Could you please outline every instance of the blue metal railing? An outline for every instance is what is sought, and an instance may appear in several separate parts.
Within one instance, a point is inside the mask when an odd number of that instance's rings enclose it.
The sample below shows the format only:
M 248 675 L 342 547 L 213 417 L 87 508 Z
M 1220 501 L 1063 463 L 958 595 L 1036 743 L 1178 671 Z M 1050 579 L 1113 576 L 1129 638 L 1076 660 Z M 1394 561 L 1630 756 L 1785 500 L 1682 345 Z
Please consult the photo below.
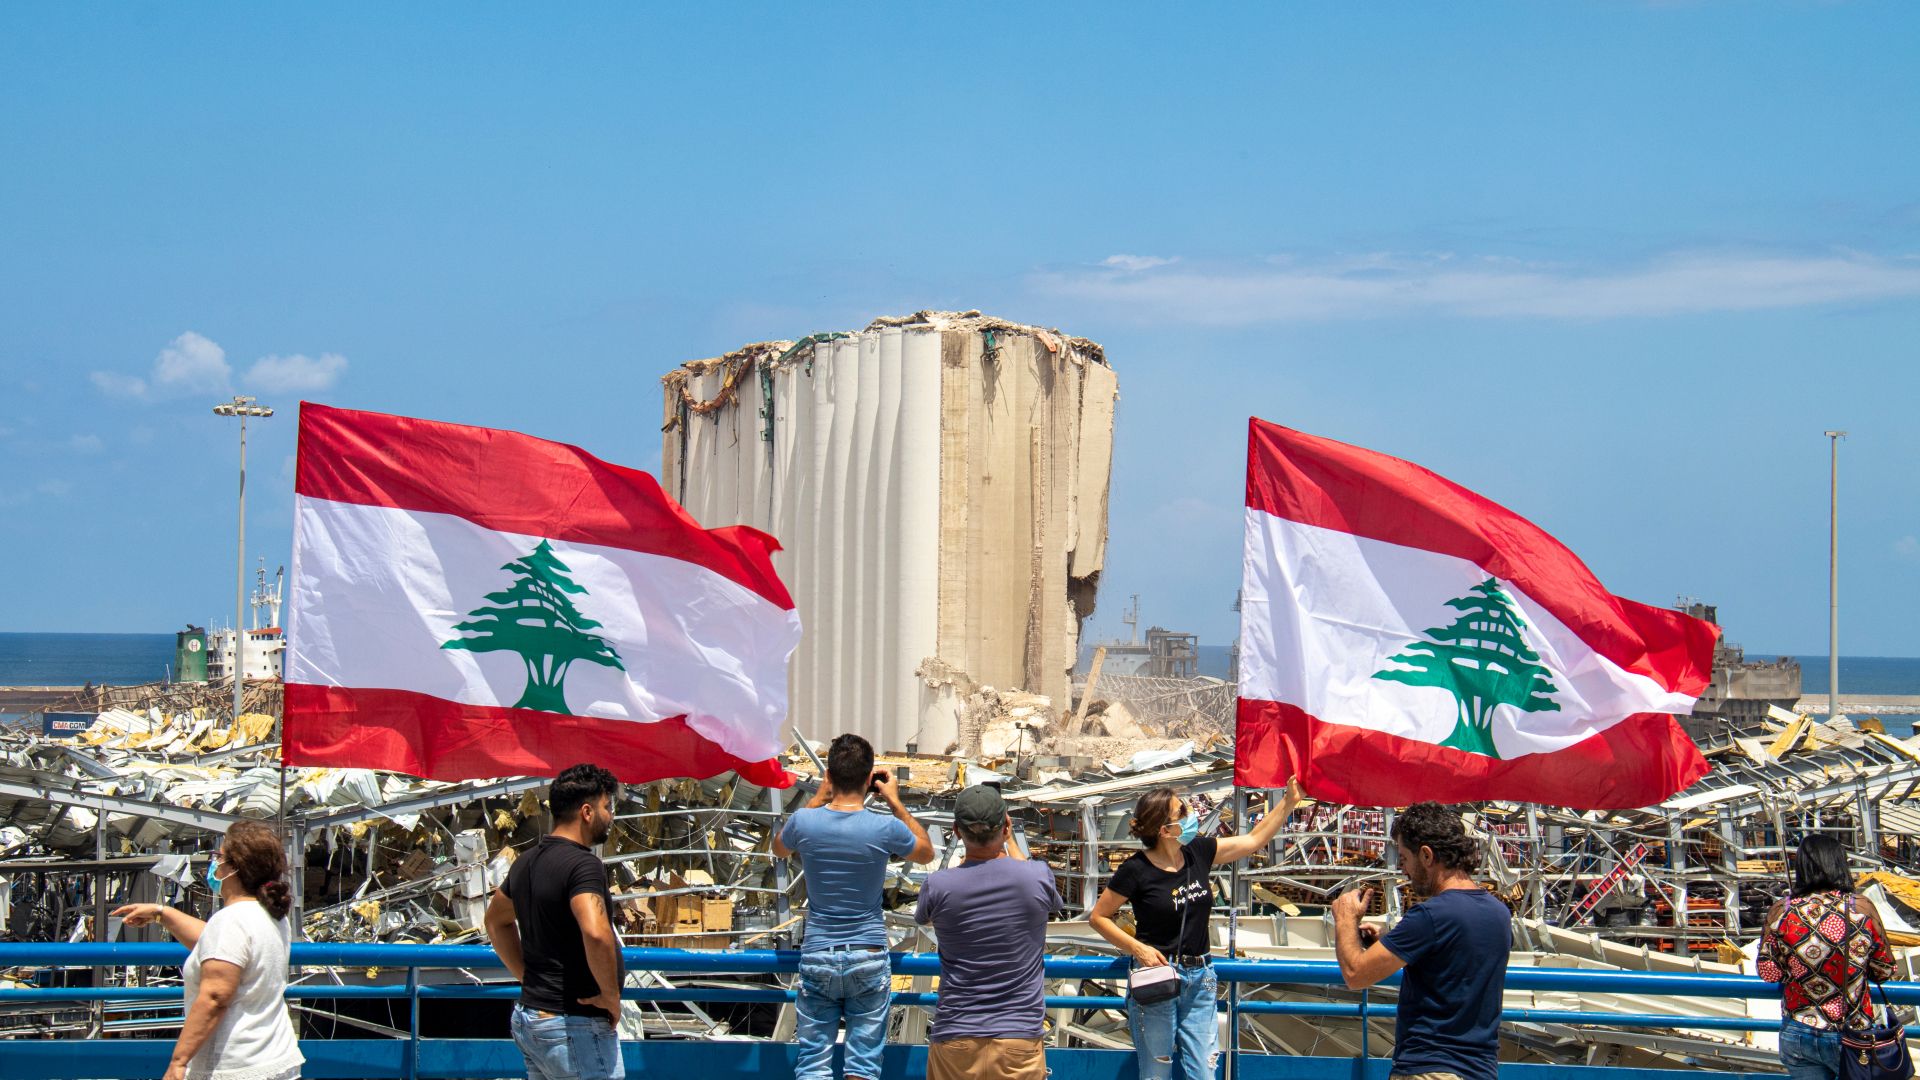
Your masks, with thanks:
M 288 987 L 288 998 L 408 1000 L 410 1019 L 407 1040 L 354 1040 L 302 1045 L 321 1067 L 307 1069 L 308 1076 L 397 1077 L 513 1075 L 519 1059 L 504 1039 L 421 1040 L 419 1033 L 419 1002 L 450 999 L 514 999 L 517 985 L 420 983 L 421 969 L 501 972 L 497 956 L 486 946 L 302 943 L 292 946 L 292 966 L 405 971 L 405 981 L 362 984 L 302 983 Z M 1509 991 L 1570 991 L 1639 997 L 1770 998 L 1779 988 L 1750 976 L 1531 968 L 1510 968 L 1505 981 Z M 0 969 L 177 967 L 188 953 L 175 943 L 35 944 L 0 944 Z M 0 1075 L 13 1079 L 140 1074 L 105 1070 L 99 1047 L 116 1046 L 113 1061 L 142 1062 L 171 1044 L 171 1040 L 116 1039 L 90 1044 L 83 1073 L 71 1071 L 57 1059 L 74 1057 L 72 1039 L 32 1048 L 18 1040 L 0 1042 Z M 790 974 L 798 970 L 799 953 L 773 950 L 712 952 L 632 947 L 623 951 L 627 968 L 697 976 Z M 1740 1031 L 1772 1030 L 1778 1022 L 1745 1017 L 1519 1008 L 1503 1012 L 1505 1023 Z M 1221 984 L 1340 987 L 1345 984 L 1332 961 L 1220 960 L 1213 965 Z M 0 1005 L 74 1002 L 179 1003 L 180 987 L 34 987 L 0 989 Z M 1241 1000 L 1235 1004 L 1222 995 L 1220 1007 L 1228 1013 L 1355 1021 L 1392 1016 L 1393 1008 L 1368 1002 Z M 793 991 L 777 988 L 690 987 L 667 989 L 628 987 L 621 996 L 635 1002 L 782 1003 L 793 1000 Z M 1236 1075 L 1247 1077 L 1371 1076 L 1373 1065 L 1328 1058 L 1266 1060 L 1266 1055 L 1248 1055 Z M 1044 962 L 1049 978 L 1122 981 L 1128 967 L 1123 959 L 1096 956 L 1053 957 Z M 1048 1051 L 1056 1078 L 1105 1076 L 1113 1051 Z M 1048 1009 L 1123 1009 L 1124 998 L 1108 995 L 1050 995 Z M 937 955 L 892 954 L 893 971 L 902 975 L 938 975 Z M 1898 1003 L 1920 1004 L 1920 983 L 1888 984 L 1888 998 Z M 895 1006 L 933 1006 L 936 993 L 896 992 Z M 742 1059 L 751 1070 L 772 1067 L 761 1054 L 733 1050 L 715 1055 Z M 910 1076 L 921 1050 L 896 1047 L 895 1065 Z M 710 1063 L 652 1061 L 647 1068 L 696 1068 L 717 1076 Z M 629 1045 L 630 1057 L 684 1056 L 684 1051 L 637 1050 Z M 1235 1015 L 1228 1051 L 1238 1056 L 1239 1022 Z M 1300 1061 L 1344 1063 L 1302 1072 Z

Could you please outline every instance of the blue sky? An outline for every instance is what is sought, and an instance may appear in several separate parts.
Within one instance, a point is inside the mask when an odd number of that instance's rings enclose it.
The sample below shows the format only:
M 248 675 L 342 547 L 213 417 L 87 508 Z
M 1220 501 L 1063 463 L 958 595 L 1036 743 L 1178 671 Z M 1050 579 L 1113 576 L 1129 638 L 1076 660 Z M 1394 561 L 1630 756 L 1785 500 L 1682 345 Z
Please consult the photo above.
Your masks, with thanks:
M 731 6 L 715 13 L 609 6 L 8 6 L 0 20 L 0 546 L 13 570 L 0 630 L 166 630 L 231 612 L 235 430 L 208 406 L 238 388 L 285 410 L 253 430 L 250 551 L 287 559 L 294 403 L 311 400 L 527 430 L 649 468 L 658 462 L 659 375 L 681 360 L 925 308 L 978 308 L 1101 340 L 1121 378 L 1110 562 L 1094 632 L 1115 635 L 1125 593 L 1141 593 L 1144 620 L 1230 639 L 1247 413 L 1414 459 L 1529 515 L 1579 552 L 1615 592 L 1662 604 L 1685 592 L 1718 602 L 1732 638 L 1760 651 L 1825 649 L 1827 427 L 1843 427 L 1843 652 L 1920 656 L 1920 9 L 1908 4 L 1611 3 L 1333 6 L 990 5 L 967 12 L 873 6 Z

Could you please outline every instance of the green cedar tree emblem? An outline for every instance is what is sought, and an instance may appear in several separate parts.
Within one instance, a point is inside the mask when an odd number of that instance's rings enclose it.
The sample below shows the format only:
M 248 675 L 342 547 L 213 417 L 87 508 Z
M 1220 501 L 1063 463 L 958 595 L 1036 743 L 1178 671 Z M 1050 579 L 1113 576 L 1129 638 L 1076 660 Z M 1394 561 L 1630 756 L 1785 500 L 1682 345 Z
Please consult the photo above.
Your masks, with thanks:
M 571 714 L 564 695 L 564 682 L 570 664 L 581 660 L 625 671 L 618 655 L 601 637 L 587 632 L 602 625 L 582 615 L 571 597 L 586 595 L 587 589 L 568 578 L 569 568 L 555 556 L 548 541 L 542 539 L 532 553 L 501 567 L 516 576 L 506 590 L 485 594 L 490 604 L 470 611 L 468 620 L 455 624 L 454 630 L 473 635 L 445 642 L 440 647 L 478 652 L 505 651 L 519 653 L 526 667 L 527 685 L 514 707 Z
M 1372 678 L 1445 689 L 1454 696 L 1458 722 L 1442 745 L 1499 759 L 1491 734 L 1492 708 L 1505 703 L 1526 712 L 1558 711 L 1560 706 L 1550 695 L 1557 691 L 1538 653 L 1525 642 L 1525 622 L 1511 597 L 1491 576 L 1464 596 L 1446 602 L 1461 613 L 1449 627 L 1425 630 L 1426 640 L 1413 642 L 1396 655 Z

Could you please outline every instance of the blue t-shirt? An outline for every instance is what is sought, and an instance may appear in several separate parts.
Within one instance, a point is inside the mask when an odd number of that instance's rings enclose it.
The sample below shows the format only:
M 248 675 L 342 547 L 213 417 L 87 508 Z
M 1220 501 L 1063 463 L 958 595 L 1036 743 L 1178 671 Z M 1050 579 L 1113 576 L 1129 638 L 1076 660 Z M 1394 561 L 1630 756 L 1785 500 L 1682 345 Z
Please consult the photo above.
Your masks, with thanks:
M 1381 943 L 1405 963 L 1397 1010 L 1393 1073 L 1455 1072 L 1468 1080 L 1496 1080 L 1504 976 L 1511 946 L 1509 909 L 1497 898 L 1482 889 L 1448 889 L 1407 911 Z
M 968 862 L 930 874 L 922 887 L 915 920 L 934 926 L 941 960 L 941 976 L 930 1041 L 939 1042 L 962 1038 L 1036 1039 L 1043 1035 L 1044 1007 L 1043 960 L 1047 919 L 1061 904 L 1051 868 L 1043 862 L 1003 858 Z
M 800 856 L 806 877 L 807 909 L 802 952 L 816 951 L 835 946 L 889 945 L 883 918 L 882 895 L 888 861 L 911 853 L 916 843 L 913 833 L 897 817 L 864 811 L 841 811 L 824 807 L 804 808 L 791 815 L 781 830 L 781 843 Z

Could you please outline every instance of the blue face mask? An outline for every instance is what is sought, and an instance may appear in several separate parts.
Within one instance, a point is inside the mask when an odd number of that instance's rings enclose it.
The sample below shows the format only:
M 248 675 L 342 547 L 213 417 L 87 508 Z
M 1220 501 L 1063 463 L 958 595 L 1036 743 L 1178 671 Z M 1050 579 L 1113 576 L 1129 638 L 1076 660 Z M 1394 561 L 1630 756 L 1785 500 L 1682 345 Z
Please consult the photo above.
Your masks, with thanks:
M 219 859 L 217 856 L 209 860 L 205 876 L 205 882 L 210 892 L 217 897 L 221 892 L 221 879 L 218 873 L 219 865 Z
M 1181 823 L 1180 843 L 1184 846 L 1194 841 L 1197 836 L 1199 827 L 1199 818 L 1193 814 L 1189 814 Z

